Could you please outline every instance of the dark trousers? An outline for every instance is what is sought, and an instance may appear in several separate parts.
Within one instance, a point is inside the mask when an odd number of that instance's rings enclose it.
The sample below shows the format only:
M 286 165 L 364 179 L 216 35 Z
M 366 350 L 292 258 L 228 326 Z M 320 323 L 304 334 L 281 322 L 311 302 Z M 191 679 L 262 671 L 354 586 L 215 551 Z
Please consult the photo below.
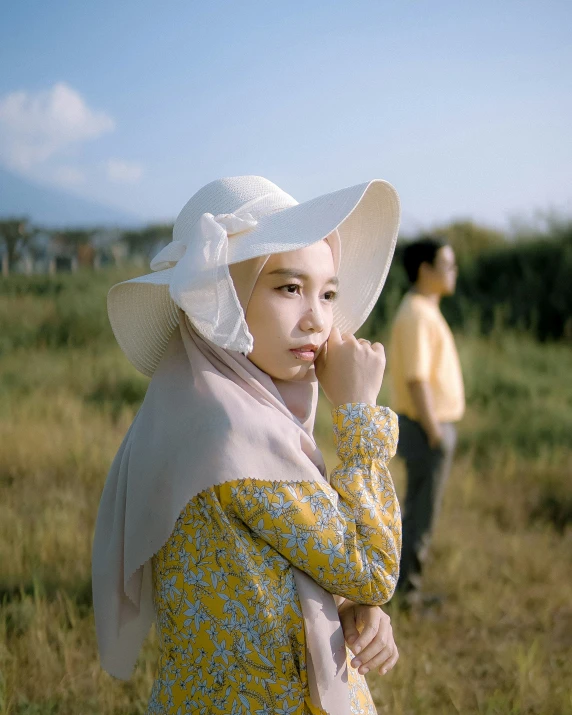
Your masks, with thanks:
M 423 564 L 427 555 L 432 533 L 441 504 L 445 485 L 450 471 L 456 444 L 457 434 L 455 426 L 451 423 L 442 423 L 443 437 L 443 445 L 436 449 L 431 448 L 421 424 L 399 414 L 399 432 L 398 455 L 405 460 L 407 481 L 403 520 L 403 541 L 400 568 L 400 574 L 397 588 L 402 594 L 420 589 Z

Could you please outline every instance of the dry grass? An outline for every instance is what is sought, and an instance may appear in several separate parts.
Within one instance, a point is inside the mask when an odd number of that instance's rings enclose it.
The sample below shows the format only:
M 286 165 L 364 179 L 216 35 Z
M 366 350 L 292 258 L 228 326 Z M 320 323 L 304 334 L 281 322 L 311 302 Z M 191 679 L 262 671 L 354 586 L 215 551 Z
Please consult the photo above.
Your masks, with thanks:
M 528 498 L 519 485 L 544 476 L 543 464 L 524 465 L 507 454 L 486 476 L 475 470 L 468 458 L 458 460 L 455 466 L 433 550 L 433 559 L 427 580 L 427 589 L 447 595 L 445 606 L 427 615 L 391 613 L 401 655 L 399 666 L 384 680 L 375 676 L 370 681 L 381 713 L 403 714 L 412 713 L 560 714 L 572 712 L 572 663 L 569 656 L 572 645 L 572 615 L 570 563 L 572 530 L 563 535 L 546 523 L 531 524 Z M 572 471 L 571 455 L 550 468 L 564 479 Z
M 572 552 L 571 435 L 572 388 L 566 366 L 570 354 L 565 346 L 539 346 L 525 339 L 496 340 L 467 337 L 460 341 L 471 408 L 462 427 L 461 443 L 439 525 L 427 578 L 428 589 L 447 594 L 446 606 L 427 615 L 392 613 L 401 659 L 393 674 L 369 677 L 380 715 L 443 715 L 450 713 L 501 715 L 557 715 L 572 712 L 572 610 L 570 560 Z M 116 682 L 99 669 L 91 609 L 90 552 L 94 520 L 106 470 L 144 392 L 146 381 L 133 371 L 110 341 L 70 342 L 70 348 L 36 346 L 30 332 L 23 347 L 7 350 L 0 357 L 0 711 L 1 715 L 68 715 L 144 713 L 153 675 L 156 645 L 151 637 L 132 682 Z M 40 298 L 19 297 L 20 307 L 33 311 L 35 321 L 53 320 L 53 306 L 43 309 Z M 325 404 L 321 405 L 317 435 L 332 459 Z M 0 297 L 0 332 L 13 313 Z M 392 469 L 400 490 L 404 489 L 401 465 L 396 460 Z

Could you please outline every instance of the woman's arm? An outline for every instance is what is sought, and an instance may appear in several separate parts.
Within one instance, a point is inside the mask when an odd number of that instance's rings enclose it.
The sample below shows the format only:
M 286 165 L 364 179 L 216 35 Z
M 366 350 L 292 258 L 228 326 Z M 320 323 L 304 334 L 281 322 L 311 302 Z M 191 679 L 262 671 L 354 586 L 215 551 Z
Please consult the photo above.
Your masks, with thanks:
M 249 480 L 220 487 L 230 490 L 228 497 L 237 516 L 295 566 L 306 572 L 328 591 L 362 604 L 379 605 L 390 599 L 397 583 L 401 542 L 401 524 L 399 506 L 387 464 L 395 453 L 397 441 L 397 418 L 390 409 L 362 403 L 351 403 L 337 407 L 333 412 L 334 429 L 340 465 L 332 472 L 330 486 L 325 482 L 265 482 Z

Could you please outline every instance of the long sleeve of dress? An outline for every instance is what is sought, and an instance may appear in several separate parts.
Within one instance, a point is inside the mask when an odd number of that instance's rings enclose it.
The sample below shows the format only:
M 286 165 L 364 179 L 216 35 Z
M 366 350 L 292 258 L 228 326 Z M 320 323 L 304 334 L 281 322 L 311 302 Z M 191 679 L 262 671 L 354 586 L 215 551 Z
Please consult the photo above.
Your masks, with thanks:
M 332 473 L 330 482 L 267 482 L 255 480 L 242 480 L 227 487 L 231 491 L 227 496 L 238 518 L 274 548 L 292 564 L 308 574 L 329 592 L 363 604 L 381 605 L 391 598 L 397 582 L 401 544 L 401 522 L 399 505 L 387 464 L 396 452 L 398 429 L 396 416 L 390 409 L 361 403 L 351 403 L 334 408 L 333 420 L 337 451 L 340 463 Z

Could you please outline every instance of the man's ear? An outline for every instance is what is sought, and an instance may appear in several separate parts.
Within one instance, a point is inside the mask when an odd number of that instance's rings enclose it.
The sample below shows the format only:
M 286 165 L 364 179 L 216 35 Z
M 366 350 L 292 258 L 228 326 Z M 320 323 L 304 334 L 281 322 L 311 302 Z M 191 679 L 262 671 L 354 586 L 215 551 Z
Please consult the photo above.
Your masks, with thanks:
M 433 271 L 434 267 L 431 263 L 425 261 L 420 264 L 418 272 L 418 281 L 420 278 L 424 278 Z

